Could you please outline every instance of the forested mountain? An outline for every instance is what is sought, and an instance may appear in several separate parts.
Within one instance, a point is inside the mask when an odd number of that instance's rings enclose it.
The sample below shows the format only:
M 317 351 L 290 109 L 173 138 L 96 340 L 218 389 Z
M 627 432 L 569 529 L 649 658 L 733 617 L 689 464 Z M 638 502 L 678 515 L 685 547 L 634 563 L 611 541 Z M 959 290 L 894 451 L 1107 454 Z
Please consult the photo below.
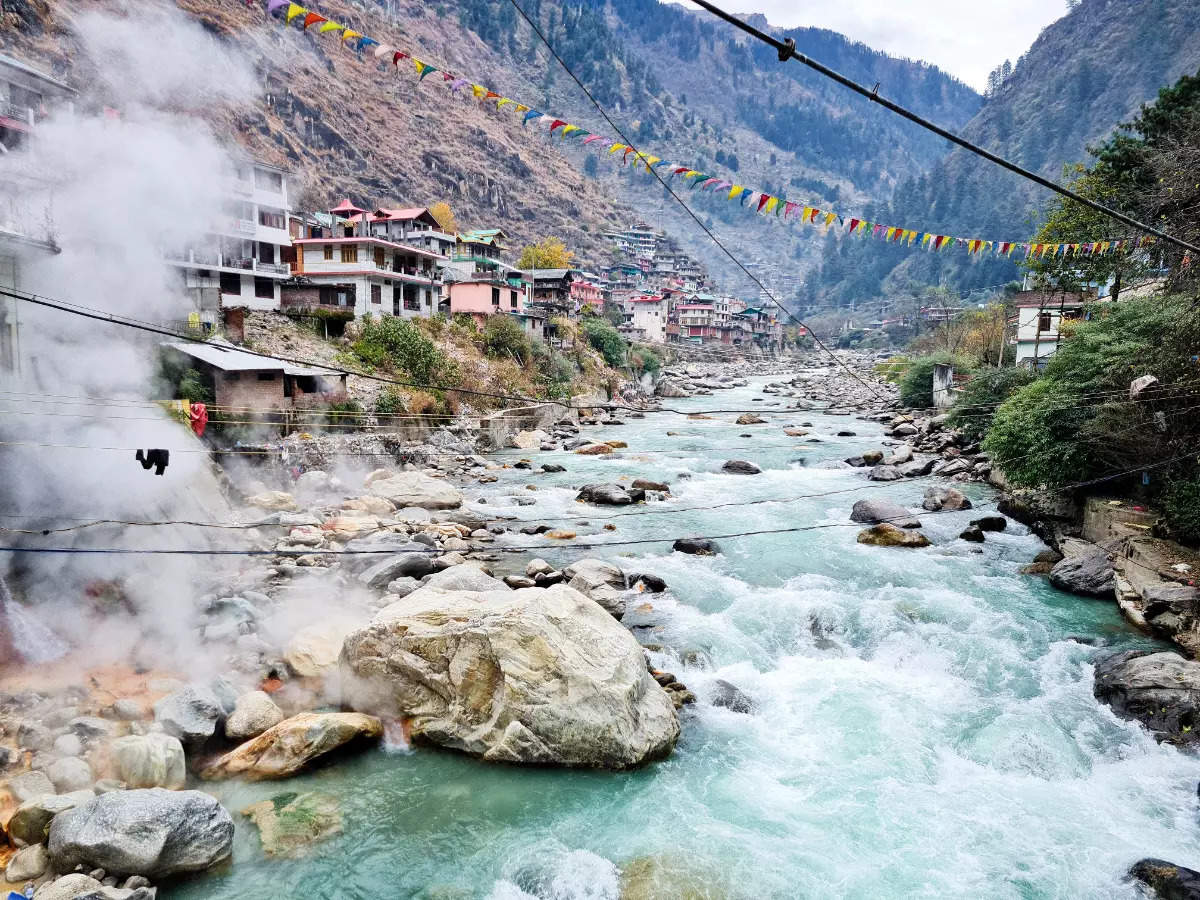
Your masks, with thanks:
M 1141 106 L 1182 75 L 1200 72 L 1200 20 L 1194 0 L 1085 0 L 1044 31 L 962 132 L 970 140 L 1063 183 L 1065 165 L 1088 162 L 1087 147 L 1106 138 L 1119 123 L 1130 120 Z M 869 219 L 907 227 L 987 239 L 1020 240 L 1032 237 L 1051 193 L 957 148 L 932 169 L 901 181 L 889 202 L 876 203 L 863 211 Z M 1017 265 L 995 257 L 971 260 L 961 253 L 927 254 L 896 249 L 872 241 L 830 241 L 821 268 L 810 280 L 806 299 L 847 305 L 886 292 L 905 291 L 910 285 L 945 283 L 962 289 L 996 284 L 1018 276 Z M 1126 229 L 1114 222 L 1111 233 L 1095 237 L 1126 236 Z

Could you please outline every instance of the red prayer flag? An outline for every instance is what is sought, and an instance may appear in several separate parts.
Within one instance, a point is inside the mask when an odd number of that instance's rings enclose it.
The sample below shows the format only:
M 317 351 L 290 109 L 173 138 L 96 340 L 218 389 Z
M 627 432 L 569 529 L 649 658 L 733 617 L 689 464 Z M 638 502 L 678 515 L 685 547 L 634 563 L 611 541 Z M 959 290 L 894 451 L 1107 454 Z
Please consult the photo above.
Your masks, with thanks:
M 317 23 L 327 21 L 325 17 L 309 11 L 304 20 L 303 25 L 304 30 L 305 30 L 312 25 Z
M 758 203 L 758 211 L 761 212 L 766 204 L 770 198 L 770 195 L 763 193 L 760 197 Z

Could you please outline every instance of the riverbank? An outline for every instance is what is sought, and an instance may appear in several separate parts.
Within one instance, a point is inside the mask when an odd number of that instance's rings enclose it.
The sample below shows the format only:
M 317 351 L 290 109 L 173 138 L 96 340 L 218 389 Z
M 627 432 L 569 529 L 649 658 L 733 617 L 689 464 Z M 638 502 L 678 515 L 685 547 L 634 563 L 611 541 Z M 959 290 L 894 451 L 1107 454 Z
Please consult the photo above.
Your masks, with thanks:
M 937 430 L 916 437 L 870 404 L 842 416 L 846 387 L 828 372 L 759 376 L 697 371 L 683 379 L 713 393 L 661 400 L 679 412 L 605 410 L 512 440 L 527 444 L 477 456 L 456 445 L 400 465 L 326 453 L 331 468 L 304 472 L 283 498 L 261 469 L 230 472 L 248 504 L 237 515 L 258 525 L 235 536 L 267 554 L 242 561 L 234 577 L 215 570 L 182 618 L 214 671 L 187 675 L 193 695 L 211 690 L 210 715 L 188 723 L 214 735 L 179 741 L 189 768 L 208 769 L 232 748 L 218 671 L 241 691 L 242 719 L 264 724 L 277 714 L 245 688 L 260 687 L 283 718 L 344 702 L 346 669 L 371 681 L 387 658 L 387 704 L 407 704 L 410 715 L 391 725 L 390 709 L 362 709 L 381 723 L 327 723 L 352 737 L 334 765 L 303 766 L 283 783 L 186 777 L 231 812 L 230 857 L 193 882 L 162 878 L 162 896 L 205 897 L 323 893 L 530 897 L 634 897 L 696 882 L 713 896 L 1002 895 L 1136 896 L 1124 872 L 1144 855 L 1194 862 L 1200 851 L 1183 822 L 1194 810 L 1197 763 L 1115 716 L 1092 696 L 1091 665 L 1115 651 L 1162 647 L 1125 624 L 1114 605 L 1084 603 L 1020 571 L 1044 546 L 1018 522 L 977 542 L 960 538 L 973 519 L 994 514 L 995 494 L 976 471 L 872 481 L 873 467 L 845 463 L 878 450 L 946 464 L 966 448 L 919 449 Z M 678 733 L 619 728 L 613 770 L 504 765 L 472 758 L 514 752 L 545 762 L 579 763 L 553 730 L 507 703 L 498 715 L 526 723 L 535 739 L 473 728 L 400 685 L 438 684 L 468 699 L 485 695 L 491 665 L 472 624 L 455 635 L 466 656 L 445 655 L 442 609 L 482 587 L 496 604 L 567 589 L 605 612 L 593 621 L 601 645 L 616 649 L 629 689 L 573 719 L 597 727 L 616 721 L 627 698 L 664 696 L 669 703 L 637 721 L 677 722 Z M 144 682 L 77 697 L 77 714 L 103 719 L 110 733 L 89 740 L 83 757 L 101 778 L 106 743 L 168 721 L 153 707 L 187 687 L 147 671 Z M 320 795 L 320 842 L 270 852 L 245 809 L 289 795 Z M 850 518 L 862 499 L 887 500 L 919 519 L 927 548 L 875 547 L 857 541 L 867 524 Z M 645 501 L 602 505 L 576 500 L 586 484 L 645 492 Z M 972 508 L 925 510 L 928 488 L 958 489 Z M 714 539 L 718 552 L 700 556 L 671 550 L 677 538 Z M 537 636 L 562 660 L 578 637 L 544 629 Z M 66 699 L 39 697 L 25 717 L 51 721 Z M 390 551 L 354 563 L 338 553 L 372 546 Z M 116 716 L 118 699 L 137 701 L 138 715 L 127 722 Z M 432 607 L 431 581 L 456 581 Z M 387 653 L 342 650 L 348 636 Z M 551 680 L 521 676 L 523 689 L 545 690 Z M 1047 833 L 1066 854 L 1042 853 Z M 521 672 L 550 671 L 541 655 Z M 725 467 L 730 461 L 749 463 L 757 475 Z M 569 570 L 588 557 L 616 567 L 591 566 Z M 437 668 L 446 657 L 473 666 Z

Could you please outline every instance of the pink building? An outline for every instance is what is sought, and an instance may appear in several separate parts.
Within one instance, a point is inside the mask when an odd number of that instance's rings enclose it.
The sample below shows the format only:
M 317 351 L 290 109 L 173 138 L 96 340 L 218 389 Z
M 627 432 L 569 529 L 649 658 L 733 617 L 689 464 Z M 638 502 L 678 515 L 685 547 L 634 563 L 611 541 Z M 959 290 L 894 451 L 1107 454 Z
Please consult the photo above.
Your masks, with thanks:
M 586 306 L 590 306 L 599 311 L 603 306 L 603 294 L 601 288 L 586 280 L 571 281 L 570 290 L 570 296 L 576 311 L 582 310 Z
M 489 315 L 502 312 L 516 314 L 525 313 L 525 292 L 524 287 L 494 280 L 482 279 L 471 279 L 450 283 L 449 288 L 451 316 L 461 313 L 470 315 L 481 328 Z

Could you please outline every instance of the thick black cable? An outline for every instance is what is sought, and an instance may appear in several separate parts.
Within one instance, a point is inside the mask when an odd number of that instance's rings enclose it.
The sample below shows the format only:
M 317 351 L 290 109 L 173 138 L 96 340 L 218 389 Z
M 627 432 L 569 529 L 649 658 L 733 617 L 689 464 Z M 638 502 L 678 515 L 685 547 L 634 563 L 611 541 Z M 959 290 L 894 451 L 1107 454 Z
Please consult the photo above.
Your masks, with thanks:
M 647 167 L 662 186 L 704 232 L 739 269 L 759 287 L 762 294 L 794 322 L 805 329 L 817 345 L 856 381 L 865 387 L 881 401 L 891 402 L 849 368 L 836 354 L 825 345 L 811 328 L 776 299 L 773 294 L 758 277 L 753 274 L 726 246 L 674 190 L 656 169 Z M 623 131 L 555 49 L 539 26 L 525 11 L 517 0 L 508 0 L 531 28 L 563 69 L 578 86 L 621 140 L 636 152 L 636 148 Z
M 781 62 L 794 59 L 871 101 L 959 146 L 1041 186 L 1141 231 L 1151 234 L 1184 250 L 1200 254 L 1200 248 L 1079 194 L 981 147 L 943 128 L 898 104 L 879 95 L 877 88 L 869 89 L 797 50 L 793 39 L 780 40 L 743 21 L 706 0 L 693 0 L 700 6 L 712 14 L 776 49 Z

